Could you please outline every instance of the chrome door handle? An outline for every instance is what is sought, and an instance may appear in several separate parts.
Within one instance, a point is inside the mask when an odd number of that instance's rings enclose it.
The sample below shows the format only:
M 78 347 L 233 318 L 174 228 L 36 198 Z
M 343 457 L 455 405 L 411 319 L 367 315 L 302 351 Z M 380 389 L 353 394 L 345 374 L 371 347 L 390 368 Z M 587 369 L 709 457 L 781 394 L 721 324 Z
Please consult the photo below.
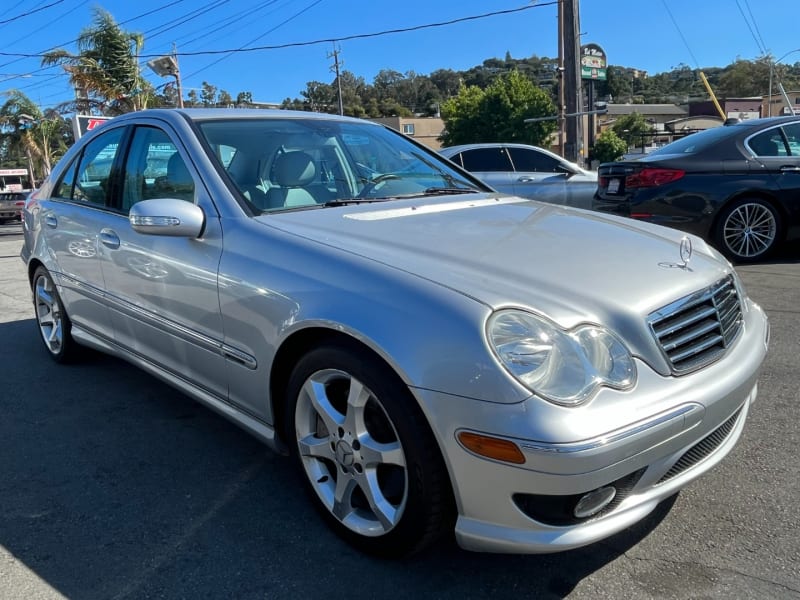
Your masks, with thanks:
M 528 176 L 521 176 L 523 177 L 519 177 L 517 181 L 523 183 L 531 183 L 536 182 L 536 179 L 532 177 Z
M 58 223 L 56 217 L 52 215 L 49 215 L 45 216 L 44 221 L 45 225 L 50 228 L 57 228 Z
M 102 244 L 111 249 L 116 249 L 120 247 L 121 242 L 119 237 L 114 231 L 110 229 L 105 228 L 100 231 L 100 240 Z
M 780 167 L 780 172 L 800 172 L 800 166 L 784 166 Z

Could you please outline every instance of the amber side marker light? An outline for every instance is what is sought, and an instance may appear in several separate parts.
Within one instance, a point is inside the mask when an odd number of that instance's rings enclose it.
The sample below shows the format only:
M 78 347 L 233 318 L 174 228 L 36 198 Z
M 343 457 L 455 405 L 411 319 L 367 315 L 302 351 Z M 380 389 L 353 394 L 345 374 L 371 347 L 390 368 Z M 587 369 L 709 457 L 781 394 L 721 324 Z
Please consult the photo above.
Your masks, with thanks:
M 457 438 L 464 447 L 474 453 L 488 458 L 514 464 L 523 464 L 525 461 L 525 457 L 517 445 L 510 441 L 487 436 L 470 432 L 462 431 L 457 434 Z

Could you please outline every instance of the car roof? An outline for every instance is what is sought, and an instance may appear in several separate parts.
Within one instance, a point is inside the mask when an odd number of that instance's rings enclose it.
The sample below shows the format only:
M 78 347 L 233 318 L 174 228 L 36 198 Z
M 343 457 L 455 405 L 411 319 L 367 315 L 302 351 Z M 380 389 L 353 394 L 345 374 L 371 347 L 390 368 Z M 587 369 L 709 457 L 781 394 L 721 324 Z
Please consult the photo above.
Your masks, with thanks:
M 132 119 L 151 117 L 158 117 L 169 121 L 181 118 L 199 121 L 241 119 L 307 119 L 365 123 L 376 126 L 380 125 L 370 121 L 332 114 L 290 110 L 272 109 L 224 108 L 158 108 L 129 113 L 122 115 L 113 120 Z

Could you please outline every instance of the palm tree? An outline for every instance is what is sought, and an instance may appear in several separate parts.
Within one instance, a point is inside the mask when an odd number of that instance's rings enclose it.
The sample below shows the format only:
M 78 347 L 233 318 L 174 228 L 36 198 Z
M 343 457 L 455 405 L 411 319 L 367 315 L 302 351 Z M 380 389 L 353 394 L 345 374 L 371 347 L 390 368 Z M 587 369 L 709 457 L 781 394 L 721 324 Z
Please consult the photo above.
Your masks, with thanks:
M 5 93 L 7 99 L 0 107 L 0 158 L 5 163 L 23 163 L 28 169 L 33 180 L 40 181 L 50 173 L 52 165 L 64 153 L 69 132 L 68 123 L 54 110 L 41 111 L 39 107 L 23 93 L 17 90 L 11 90 Z
M 110 14 L 100 8 L 95 8 L 92 25 L 82 30 L 77 40 L 77 54 L 72 54 L 61 48 L 44 54 L 42 61 L 42 66 L 61 65 L 69 75 L 71 84 L 85 97 L 76 101 L 78 112 L 97 110 L 104 114 L 114 115 L 144 109 L 154 94 L 153 88 L 141 75 L 138 58 L 144 43 L 144 35 L 122 30 Z

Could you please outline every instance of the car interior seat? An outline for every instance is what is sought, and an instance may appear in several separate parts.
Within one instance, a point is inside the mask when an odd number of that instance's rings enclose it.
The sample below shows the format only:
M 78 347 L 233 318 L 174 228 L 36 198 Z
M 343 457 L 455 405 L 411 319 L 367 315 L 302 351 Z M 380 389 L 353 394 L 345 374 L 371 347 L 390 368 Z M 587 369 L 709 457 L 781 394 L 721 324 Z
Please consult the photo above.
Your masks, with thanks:
M 316 167 L 312 156 L 302 151 L 290 151 L 279 154 L 276 158 L 271 171 L 271 180 L 277 187 L 270 188 L 267 194 L 267 207 L 271 208 L 310 205 L 318 203 L 313 195 L 304 187 L 313 182 L 316 175 Z
M 160 197 L 173 198 L 194 202 L 194 182 L 188 169 L 180 154 L 176 152 L 168 159 L 167 166 L 166 175 L 157 180 L 157 184 Z

